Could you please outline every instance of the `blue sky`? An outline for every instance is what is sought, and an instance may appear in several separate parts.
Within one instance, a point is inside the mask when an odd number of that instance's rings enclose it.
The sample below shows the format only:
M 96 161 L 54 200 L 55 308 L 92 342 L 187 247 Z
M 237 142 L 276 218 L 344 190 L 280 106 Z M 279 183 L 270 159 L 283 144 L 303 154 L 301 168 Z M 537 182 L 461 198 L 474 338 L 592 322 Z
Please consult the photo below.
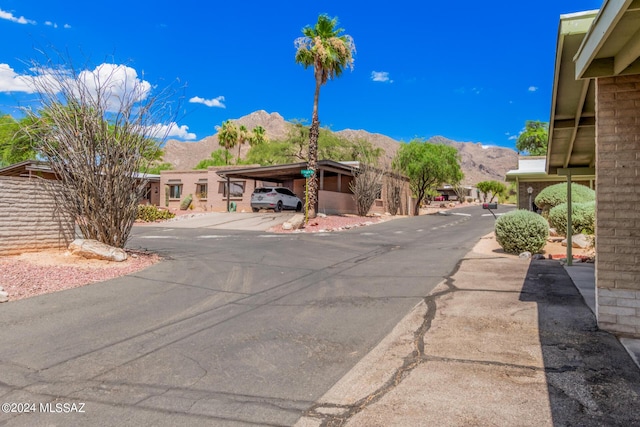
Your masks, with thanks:
M 0 111 L 18 116 L 17 108 L 31 105 L 38 96 L 25 89 L 22 78 L 28 71 L 27 61 L 43 59 L 36 49 L 68 51 L 76 68 L 93 70 L 101 64 L 125 65 L 154 90 L 178 83 L 185 88 L 175 95 L 181 99 L 181 111 L 172 127 L 172 138 L 195 141 L 215 133 L 215 127 L 228 119 L 236 119 L 257 110 L 280 113 L 285 119 L 311 120 L 314 85 L 312 71 L 294 63 L 294 42 L 305 25 L 315 23 L 320 12 L 339 17 L 341 27 L 353 37 L 357 50 L 354 70 L 330 82 L 321 89 L 319 113 L 321 124 L 335 130 L 362 129 L 405 141 L 439 135 L 462 142 L 476 142 L 513 148 L 526 120 L 549 120 L 556 38 L 560 14 L 600 8 L 602 0 L 540 0 L 536 2 L 484 2 L 470 1 L 446 2 L 397 0 L 393 2 L 279 1 L 131 1 L 113 0 L 108 2 L 21 0 L 0 0 Z

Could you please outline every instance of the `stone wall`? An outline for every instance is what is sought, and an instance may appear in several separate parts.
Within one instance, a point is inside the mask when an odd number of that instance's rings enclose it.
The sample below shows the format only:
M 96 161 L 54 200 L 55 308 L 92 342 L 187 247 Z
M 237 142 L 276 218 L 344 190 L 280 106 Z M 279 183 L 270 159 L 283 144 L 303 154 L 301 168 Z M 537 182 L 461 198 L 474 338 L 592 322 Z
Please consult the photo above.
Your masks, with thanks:
M 51 194 L 45 188 L 45 181 L 36 178 L 0 177 L 0 255 L 7 255 L 53 248 L 66 248 L 72 239 L 73 233 L 73 223 L 69 221 L 61 221 L 61 216 L 56 214 Z M 56 185 L 49 180 L 48 184 Z
M 640 75 L 597 78 L 596 123 L 596 179 L 598 184 L 596 190 L 597 203 L 596 224 L 596 278 L 599 327 L 606 330 L 640 336 Z

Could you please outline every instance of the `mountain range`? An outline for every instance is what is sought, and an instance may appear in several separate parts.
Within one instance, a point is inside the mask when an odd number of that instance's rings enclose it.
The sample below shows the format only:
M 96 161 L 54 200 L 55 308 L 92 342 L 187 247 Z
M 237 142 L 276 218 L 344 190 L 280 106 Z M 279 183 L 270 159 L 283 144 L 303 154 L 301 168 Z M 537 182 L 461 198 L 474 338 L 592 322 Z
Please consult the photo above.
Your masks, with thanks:
M 491 180 L 504 181 L 507 170 L 517 169 L 518 159 L 518 153 L 510 148 L 484 146 L 480 143 L 464 142 L 458 142 L 439 136 L 429 139 L 430 143 L 439 143 L 455 147 L 458 151 L 461 159 L 461 167 L 465 176 L 463 183 L 472 185 L 485 180 Z M 195 142 L 186 142 L 175 140 L 168 140 L 165 145 L 164 161 L 171 164 L 175 169 L 182 170 L 193 169 L 199 161 L 210 157 L 212 152 L 221 148 L 216 134 Z M 263 127 L 269 140 L 285 139 L 290 125 L 280 114 L 260 110 L 235 120 L 238 125 L 245 125 L 249 130 L 259 125 Z M 365 140 L 371 143 L 373 147 L 378 147 L 384 150 L 384 158 L 388 160 L 393 158 L 402 143 L 387 136 L 362 130 L 345 129 L 334 133 L 339 136 L 351 141 Z M 241 157 L 245 156 L 251 147 L 246 144 L 241 147 Z M 233 155 L 237 152 L 233 149 Z

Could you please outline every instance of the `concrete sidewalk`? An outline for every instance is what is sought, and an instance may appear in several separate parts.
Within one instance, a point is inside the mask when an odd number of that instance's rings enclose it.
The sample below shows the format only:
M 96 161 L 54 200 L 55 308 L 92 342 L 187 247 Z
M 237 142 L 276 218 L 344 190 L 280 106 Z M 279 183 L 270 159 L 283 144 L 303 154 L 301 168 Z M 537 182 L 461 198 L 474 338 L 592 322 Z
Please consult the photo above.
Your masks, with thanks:
M 368 426 L 446 425 L 451 426 L 538 426 L 567 425 L 593 426 L 640 425 L 640 370 L 615 336 L 597 329 L 595 317 L 563 266 L 557 260 L 525 260 L 504 253 L 489 234 L 460 263 L 457 270 L 420 303 L 387 337 L 313 406 L 296 425 L 303 426 L 333 425 Z M 578 282 L 590 280 L 588 267 L 577 267 L 583 269 L 571 271 Z

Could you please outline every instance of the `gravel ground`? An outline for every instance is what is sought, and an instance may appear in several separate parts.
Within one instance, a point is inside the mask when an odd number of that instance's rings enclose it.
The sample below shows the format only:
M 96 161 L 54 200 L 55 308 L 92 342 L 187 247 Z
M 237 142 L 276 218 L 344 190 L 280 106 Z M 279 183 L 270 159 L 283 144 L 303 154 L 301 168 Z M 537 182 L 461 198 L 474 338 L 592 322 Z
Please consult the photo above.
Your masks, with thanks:
M 118 277 L 136 272 L 160 261 L 159 257 L 155 254 L 135 253 L 130 252 L 127 260 L 119 263 L 99 260 L 89 260 L 73 255 L 65 251 L 48 250 L 11 256 L 0 256 L 0 285 L 9 295 L 9 302 L 34 296 L 73 288 Z

